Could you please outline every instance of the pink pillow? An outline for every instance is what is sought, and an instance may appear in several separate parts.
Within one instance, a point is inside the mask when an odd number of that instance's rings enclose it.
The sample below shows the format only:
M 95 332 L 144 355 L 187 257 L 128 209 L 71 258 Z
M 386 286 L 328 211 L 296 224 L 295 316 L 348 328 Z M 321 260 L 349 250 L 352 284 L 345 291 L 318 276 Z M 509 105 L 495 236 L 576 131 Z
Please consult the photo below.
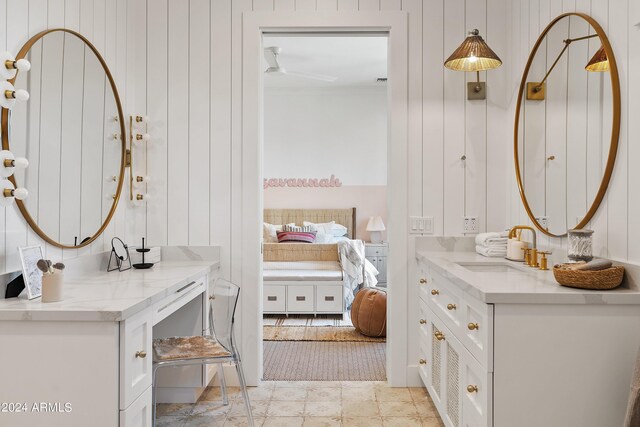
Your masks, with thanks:
M 316 232 L 297 232 L 283 231 L 277 233 L 278 243 L 294 242 L 309 243 L 314 243 L 316 236 Z

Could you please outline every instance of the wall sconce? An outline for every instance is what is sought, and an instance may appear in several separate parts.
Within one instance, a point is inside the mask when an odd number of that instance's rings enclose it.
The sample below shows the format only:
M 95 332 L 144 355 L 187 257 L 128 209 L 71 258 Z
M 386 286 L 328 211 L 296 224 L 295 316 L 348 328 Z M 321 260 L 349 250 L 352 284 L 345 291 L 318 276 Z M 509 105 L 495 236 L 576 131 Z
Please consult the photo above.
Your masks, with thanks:
M 18 71 L 22 71 L 26 72 L 30 70 L 31 66 L 30 62 L 25 59 L 21 59 L 16 61 L 14 57 L 8 52 L 1 52 L 0 57 L 0 77 L 4 80 L 9 80 L 14 79 Z
M 12 109 L 15 105 L 16 101 L 27 101 L 29 98 L 29 93 L 25 90 L 20 89 L 16 90 L 14 86 L 10 83 L 6 81 L 2 81 L 0 84 L 0 93 L 3 95 L 0 95 L 0 106 L 6 109 Z
M 590 35 L 571 39 L 562 40 L 565 45 L 545 75 L 541 82 L 528 82 L 526 87 L 527 93 L 526 100 L 545 100 L 546 85 L 546 81 L 553 70 L 571 43 L 589 39 L 600 36 L 597 34 Z M 589 72 L 602 72 L 609 71 L 609 62 L 603 45 L 600 48 L 587 64 L 584 69 Z
M 23 169 L 28 167 L 29 163 L 26 158 L 15 158 L 12 152 L 3 149 L 0 153 L 0 177 L 6 178 L 14 174 L 16 168 L 20 168 Z
M 138 115 L 134 117 L 134 120 L 136 124 L 144 123 L 148 123 L 149 121 L 150 120 L 148 116 L 140 116 Z
M 24 188 L 18 188 L 16 189 L 12 182 L 4 178 L 0 183 L 3 190 L 3 197 L 0 197 L 0 206 L 5 207 L 9 206 L 13 203 L 15 199 L 20 200 L 25 200 L 28 196 L 28 190 Z
M 135 205 L 140 206 L 147 202 L 151 199 L 151 196 L 150 195 L 145 193 L 146 194 L 137 193 L 135 196 L 134 203 Z
M 148 176 L 137 176 L 136 178 L 136 182 L 139 183 L 143 183 L 148 184 L 151 180 L 152 179 Z
M 473 29 L 459 47 L 455 50 L 445 62 L 444 66 L 449 69 L 457 71 L 472 72 L 476 72 L 477 76 L 477 82 L 467 82 L 467 100 L 481 100 L 486 99 L 486 82 L 480 82 L 480 77 L 479 72 L 497 68 L 503 64 L 501 60 L 486 43 L 480 35 L 478 29 Z
M 147 194 L 134 193 L 134 184 L 138 186 L 147 185 L 150 181 L 150 177 L 146 176 L 134 176 L 133 169 L 133 157 L 132 153 L 133 149 L 134 141 L 140 143 L 150 141 L 151 137 L 148 133 L 134 133 L 135 128 L 143 123 L 146 124 L 150 121 L 148 116 L 131 115 L 129 118 L 129 148 L 126 152 L 126 157 L 125 164 L 129 167 L 130 175 L 129 181 L 130 199 L 136 205 L 140 205 L 149 200 L 150 196 Z

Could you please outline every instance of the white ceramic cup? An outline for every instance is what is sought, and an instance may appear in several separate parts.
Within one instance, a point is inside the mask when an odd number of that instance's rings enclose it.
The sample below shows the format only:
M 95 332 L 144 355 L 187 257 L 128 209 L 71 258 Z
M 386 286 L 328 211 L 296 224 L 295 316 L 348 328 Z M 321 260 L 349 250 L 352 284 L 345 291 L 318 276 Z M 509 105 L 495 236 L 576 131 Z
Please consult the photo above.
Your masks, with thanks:
M 55 274 L 47 274 L 43 275 L 42 282 L 42 297 L 41 299 L 43 303 L 53 302 L 57 302 L 63 300 L 63 290 L 64 274 L 60 273 Z

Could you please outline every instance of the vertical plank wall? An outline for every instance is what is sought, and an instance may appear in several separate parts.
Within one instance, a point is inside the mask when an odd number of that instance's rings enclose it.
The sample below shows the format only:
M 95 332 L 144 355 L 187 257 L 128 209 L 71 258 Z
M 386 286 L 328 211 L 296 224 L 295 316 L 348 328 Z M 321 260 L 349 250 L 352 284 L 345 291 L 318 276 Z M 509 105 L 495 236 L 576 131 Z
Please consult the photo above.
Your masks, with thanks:
M 512 30 L 513 49 L 509 66 L 514 84 L 511 88 L 515 97 L 516 86 L 530 50 L 543 28 L 557 15 L 568 12 L 580 12 L 588 14 L 598 21 L 607 34 L 615 54 L 619 70 L 621 93 L 621 127 L 617 158 L 610 186 L 603 202 L 589 226 L 595 231 L 594 244 L 597 255 L 640 264 L 640 192 L 636 190 L 640 179 L 639 167 L 634 167 L 640 160 L 640 123 L 635 119 L 640 113 L 640 83 L 637 78 L 640 72 L 640 3 L 634 0 L 515 0 L 510 15 L 512 22 L 520 23 Z M 510 170 L 510 188 L 507 207 L 509 223 L 527 223 L 528 219 L 522 207 L 512 170 Z M 550 245 L 561 247 L 566 244 L 563 239 L 545 239 Z M 566 123 L 569 118 L 564 116 L 552 118 L 557 123 Z M 587 126 L 597 126 L 597 121 L 591 120 Z M 512 97 L 511 111 L 515 108 L 515 98 Z
M 152 197 L 147 206 L 146 235 L 152 245 L 199 245 L 218 244 L 222 246 L 222 268 L 226 277 L 240 278 L 239 261 L 242 256 L 240 223 L 242 168 L 241 123 L 242 101 L 242 13 L 250 11 L 272 11 L 276 13 L 407 11 L 409 24 L 409 176 L 409 203 L 407 215 L 434 216 L 436 235 L 461 235 L 463 215 L 479 216 L 481 231 L 501 229 L 506 226 L 508 189 L 506 168 L 510 159 L 509 103 L 513 78 L 507 66 L 480 76 L 489 82 L 487 101 L 466 101 L 465 81 L 474 77 L 444 69 L 442 63 L 472 28 L 477 28 L 505 61 L 509 54 L 509 42 L 506 37 L 509 0 L 129 0 L 147 18 L 137 29 L 136 58 L 146 58 L 146 64 L 136 63 L 147 72 L 136 71 L 135 103 L 151 117 L 150 132 L 154 140 L 148 149 L 148 172 L 152 180 L 148 190 Z M 413 365 L 417 349 L 410 347 L 406 363 Z M 411 278 L 415 268 L 413 259 L 407 265 Z M 414 240 L 410 238 L 409 249 L 413 254 Z M 414 305 L 407 303 L 410 319 Z
M 136 107 L 133 95 L 129 93 L 134 85 L 129 83 L 135 77 L 131 64 L 126 63 L 133 58 L 126 56 L 128 39 L 134 39 L 127 31 L 129 25 L 132 30 L 133 13 L 127 10 L 127 0 L 0 0 L 0 50 L 7 50 L 15 54 L 30 37 L 45 29 L 63 27 L 79 31 L 95 45 L 105 59 L 116 81 L 125 112 L 134 111 Z M 77 250 L 63 250 L 47 244 L 29 228 L 15 205 L 0 210 L 0 272 L 14 271 L 21 268 L 17 250 L 19 246 L 42 244 L 48 257 L 55 259 L 67 259 L 80 255 L 101 252 L 110 248 L 110 241 L 113 236 L 120 236 L 130 242 L 139 240 L 135 230 L 145 230 L 145 207 L 135 208 L 123 197 L 129 193 L 124 191 L 116 214 L 103 236 L 87 247 Z M 69 139 L 64 137 L 65 141 L 55 141 L 55 144 L 63 143 Z M 139 160 L 144 162 L 145 157 L 143 152 Z M 34 159 L 42 164 L 44 158 Z M 98 187 L 96 195 L 101 193 Z

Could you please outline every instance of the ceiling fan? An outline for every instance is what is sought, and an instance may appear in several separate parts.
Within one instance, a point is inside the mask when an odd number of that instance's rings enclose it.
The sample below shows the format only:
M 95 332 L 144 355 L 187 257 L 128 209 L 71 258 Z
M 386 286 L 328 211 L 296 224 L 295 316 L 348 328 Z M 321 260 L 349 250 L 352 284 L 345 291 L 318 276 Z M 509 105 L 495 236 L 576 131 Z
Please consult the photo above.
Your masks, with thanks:
M 278 56 L 281 51 L 281 47 L 271 46 L 264 49 L 265 58 L 269 66 L 265 71 L 265 74 L 278 75 L 283 75 L 292 76 L 327 82 L 333 82 L 337 80 L 337 77 L 313 73 L 290 71 L 281 66 L 278 61 Z

